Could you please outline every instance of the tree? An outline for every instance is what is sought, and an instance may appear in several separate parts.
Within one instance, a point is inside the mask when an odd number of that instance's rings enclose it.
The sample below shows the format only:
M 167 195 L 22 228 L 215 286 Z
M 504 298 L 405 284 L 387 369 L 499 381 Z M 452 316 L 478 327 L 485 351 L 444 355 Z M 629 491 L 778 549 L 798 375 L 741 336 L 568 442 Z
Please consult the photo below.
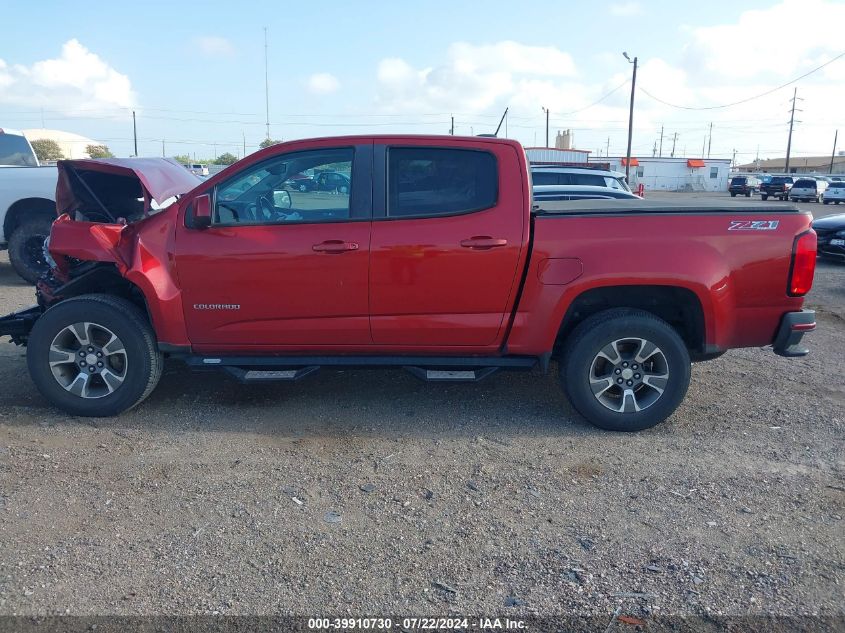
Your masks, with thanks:
M 213 160 L 213 164 L 220 165 L 231 165 L 237 161 L 237 157 L 229 152 L 225 152 Z
M 113 158 L 114 154 L 109 150 L 108 146 L 104 145 L 97 145 L 94 144 L 86 146 L 86 151 L 92 159 L 101 158 Z
M 176 155 L 172 157 L 175 161 L 181 164 L 191 164 L 193 161 L 189 155 L 186 154 L 182 155 Z
M 282 143 L 282 140 L 276 140 L 268 138 L 259 143 L 259 147 L 262 149 L 272 146 L 276 144 Z
M 61 148 L 57 142 L 51 139 L 36 139 L 31 141 L 31 145 L 39 161 L 56 161 L 64 158 Z

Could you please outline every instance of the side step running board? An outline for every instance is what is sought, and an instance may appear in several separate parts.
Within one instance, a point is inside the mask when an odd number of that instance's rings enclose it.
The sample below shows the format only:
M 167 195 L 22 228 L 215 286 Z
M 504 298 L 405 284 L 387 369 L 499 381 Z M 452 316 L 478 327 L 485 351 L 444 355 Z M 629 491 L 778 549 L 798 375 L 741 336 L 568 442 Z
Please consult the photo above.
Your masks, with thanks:
M 497 371 L 501 367 L 491 366 L 474 369 L 428 369 L 424 367 L 414 366 L 405 366 L 404 368 L 410 373 L 420 379 L 431 382 L 477 382 L 489 376 Z
M 458 357 L 409 356 L 203 356 L 189 355 L 173 355 L 195 369 L 222 369 L 240 381 L 247 383 L 278 381 L 297 381 L 323 368 L 347 368 L 370 369 L 392 367 L 402 367 L 419 379 L 435 382 L 473 382 L 481 380 L 501 369 L 528 371 L 535 367 L 538 361 L 537 357 L 517 356 L 484 357 L 478 356 Z
M 228 366 L 223 367 L 228 373 L 236 378 L 241 382 L 248 383 L 280 381 L 297 381 L 320 370 L 320 366 L 309 366 L 296 369 L 278 370 L 246 369 L 240 367 Z

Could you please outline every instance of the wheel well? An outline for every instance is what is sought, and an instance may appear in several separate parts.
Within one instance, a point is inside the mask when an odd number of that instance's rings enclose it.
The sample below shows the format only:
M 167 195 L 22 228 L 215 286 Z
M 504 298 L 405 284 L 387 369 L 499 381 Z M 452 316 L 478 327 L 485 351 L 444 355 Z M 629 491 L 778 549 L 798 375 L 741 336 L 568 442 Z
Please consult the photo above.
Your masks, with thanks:
M 632 308 L 647 311 L 664 320 L 676 330 L 692 353 L 703 352 L 705 337 L 703 309 L 697 296 L 691 291 L 684 288 L 669 286 L 637 285 L 639 286 L 615 286 L 598 288 L 586 291 L 577 297 L 569 307 L 563 320 L 555 342 L 554 355 L 559 356 L 562 344 L 566 337 L 580 322 L 596 313 L 613 308 Z
M 37 217 L 49 217 L 55 220 L 56 214 L 56 205 L 54 201 L 48 199 L 35 197 L 22 199 L 17 201 L 8 208 L 3 225 L 3 231 L 6 242 L 8 241 L 13 231 L 26 219 Z
M 98 263 L 78 274 L 65 284 L 51 289 L 51 295 L 56 298 L 48 303 L 82 295 L 92 293 L 114 295 L 125 299 L 136 305 L 151 323 L 151 319 L 145 296 L 139 287 L 125 279 L 118 271 L 115 265 L 110 263 Z

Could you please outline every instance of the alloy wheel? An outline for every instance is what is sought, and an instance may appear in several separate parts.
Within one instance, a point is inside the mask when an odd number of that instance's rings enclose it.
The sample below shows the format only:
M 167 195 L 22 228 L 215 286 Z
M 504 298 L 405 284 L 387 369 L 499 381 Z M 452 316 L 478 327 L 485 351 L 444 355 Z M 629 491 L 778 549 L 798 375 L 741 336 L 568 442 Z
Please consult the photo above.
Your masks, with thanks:
M 669 379 L 669 371 L 668 362 L 665 355 L 659 347 L 642 338 L 625 338 L 615 340 L 604 347 L 595 355 L 589 370 L 589 380 L 594 397 L 605 407 L 615 412 L 626 413 L 641 411 L 654 405 L 662 396 Z
M 51 372 L 54 378 L 66 391 L 85 399 L 100 398 L 111 394 L 122 385 L 126 377 L 128 362 L 126 350 L 122 341 L 108 328 L 92 322 L 78 322 L 65 327 L 54 337 L 49 350 L 49 363 Z

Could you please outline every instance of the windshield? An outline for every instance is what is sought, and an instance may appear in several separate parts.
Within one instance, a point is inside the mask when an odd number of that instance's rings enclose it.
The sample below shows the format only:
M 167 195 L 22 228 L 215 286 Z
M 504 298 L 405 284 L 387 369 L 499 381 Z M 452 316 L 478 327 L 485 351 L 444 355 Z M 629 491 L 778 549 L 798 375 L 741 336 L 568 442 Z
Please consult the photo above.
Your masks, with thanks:
M 38 166 L 35 156 L 26 139 L 22 135 L 0 133 L 0 165 L 7 166 L 22 166 L 33 167 Z

